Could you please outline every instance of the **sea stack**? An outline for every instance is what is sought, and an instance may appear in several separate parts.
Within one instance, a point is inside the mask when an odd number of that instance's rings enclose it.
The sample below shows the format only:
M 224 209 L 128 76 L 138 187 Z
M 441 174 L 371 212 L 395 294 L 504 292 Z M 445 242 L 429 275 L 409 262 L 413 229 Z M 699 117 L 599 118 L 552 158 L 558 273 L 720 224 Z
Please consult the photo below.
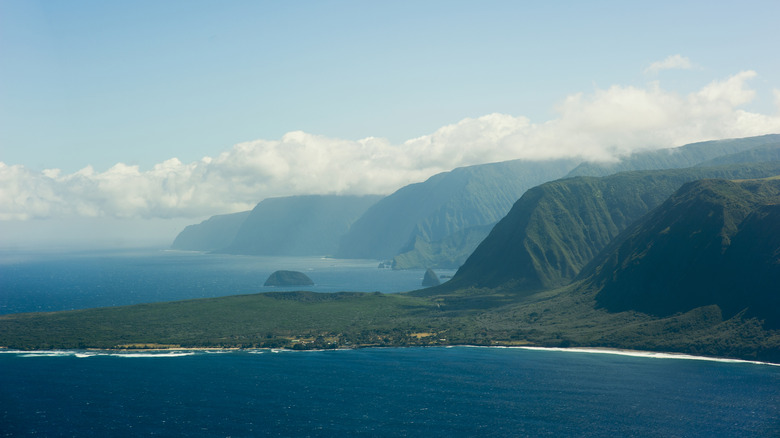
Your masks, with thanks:
M 441 284 L 439 277 L 437 275 L 432 269 L 428 268 L 425 273 L 422 283 L 422 287 L 429 287 L 436 286 Z
M 313 285 L 314 283 L 306 274 L 296 271 L 278 270 L 271 274 L 264 284 L 264 286 L 304 286 Z

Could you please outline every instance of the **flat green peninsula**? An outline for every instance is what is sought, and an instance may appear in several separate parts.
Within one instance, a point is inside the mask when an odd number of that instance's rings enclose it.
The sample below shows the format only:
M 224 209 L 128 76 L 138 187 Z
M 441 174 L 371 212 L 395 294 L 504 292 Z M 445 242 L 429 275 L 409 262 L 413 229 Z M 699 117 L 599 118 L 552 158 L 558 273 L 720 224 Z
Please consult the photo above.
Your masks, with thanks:
M 428 289 L 422 297 L 414 294 L 278 292 L 183 301 L 46 313 L 0 315 L 0 346 L 15 349 L 126 349 L 149 348 L 274 348 L 307 349 L 448 345 L 579 347 L 603 347 L 686 353 L 700 355 L 780 362 L 780 331 L 763 329 L 761 320 L 741 314 L 726 318 L 717 306 L 708 306 L 662 318 L 631 311 L 613 313 L 597 307 L 594 291 L 586 292 L 575 285 L 561 289 L 520 296 L 508 290 L 466 290 L 440 295 Z

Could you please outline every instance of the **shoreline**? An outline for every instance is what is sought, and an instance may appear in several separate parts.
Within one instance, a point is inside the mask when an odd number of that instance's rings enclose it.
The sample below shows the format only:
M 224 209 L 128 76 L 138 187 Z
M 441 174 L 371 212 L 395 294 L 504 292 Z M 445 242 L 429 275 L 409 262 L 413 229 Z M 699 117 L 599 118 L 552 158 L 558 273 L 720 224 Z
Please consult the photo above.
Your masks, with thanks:
M 625 356 L 661 359 L 677 359 L 707 361 L 726 363 L 743 363 L 774 366 L 780 367 L 780 363 L 776 363 L 744 359 L 690 355 L 690 354 L 671 352 L 660 352 L 602 347 L 549 347 L 520 346 L 516 347 L 503 347 L 506 348 L 513 348 L 542 351 L 554 351 L 584 353 L 597 354 L 607 354 Z
M 100 356 L 125 357 L 174 357 L 189 356 L 198 353 L 232 353 L 241 352 L 254 353 L 267 352 L 271 353 L 294 352 L 350 351 L 373 348 L 378 349 L 401 348 L 405 349 L 418 348 L 476 348 L 499 349 L 519 349 L 533 351 L 564 352 L 573 353 L 602 354 L 657 359 L 694 360 L 727 363 L 766 365 L 780 368 L 780 363 L 743 359 L 689 355 L 684 353 L 668 352 L 660 352 L 602 347 L 551 347 L 502 345 L 473 345 L 463 344 L 459 345 L 410 346 L 359 346 L 351 348 L 296 350 L 288 348 L 187 347 L 150 348 L 146 349 L 65 349 L 41 350 L 17 350 L 0 347 L 0 354 L 14 354 L 30 357 L 43 357 L 72 356 L 82 358 Z

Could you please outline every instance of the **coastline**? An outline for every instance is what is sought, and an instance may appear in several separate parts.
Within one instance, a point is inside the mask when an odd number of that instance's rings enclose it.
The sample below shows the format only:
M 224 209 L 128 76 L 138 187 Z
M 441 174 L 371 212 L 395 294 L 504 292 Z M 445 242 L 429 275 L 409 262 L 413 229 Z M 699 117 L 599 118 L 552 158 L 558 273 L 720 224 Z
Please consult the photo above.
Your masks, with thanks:
M 766 365 L 780 368 L 780 363 L 731 358 L 700 356 L 671 352 L 660 352 L 602 347 L 553 347 L 502 345 L 461 345 L 407 346 L 358 346 L 350 348 L 298 350 L 286 348 L 188 347 L 143 348 L 135 349 L 66 349 L 44 350 L 16 350 L 0 347 L 0 354 L 16 354 L 22 357 L 73 357 L 84 358 L 101 356 L 120 357 L 175 357 L 190 356 L 199 353 L 211 353 L 211 354 L 244 352 L 249 353 L 272 353 L 291 352 L 296 353 L 331 351 L 348 351 L 366 349 L 382 349 L 401 348 L 405 349 L 422 348 L 475 348 L 498 349 L 517 349 L 533 351 L 564 352 L 572 353 L 601 354 L 657 359 L 692 360 L 724 363 Z
M 780 367 L 780 363 L 776 363 L 743 359 L 717 357 L 699 356 L 691 355 L 683 353 L 667 352 L 659 352 L 601 347 L 546 347 L 524 346 L 502 348 L 514 348 L 530 350 L 571 352 L 597 354 L 606 354 L 661 359 L 678 359 L 708 361 L 727 363 L 743 363 L 774 366 Z

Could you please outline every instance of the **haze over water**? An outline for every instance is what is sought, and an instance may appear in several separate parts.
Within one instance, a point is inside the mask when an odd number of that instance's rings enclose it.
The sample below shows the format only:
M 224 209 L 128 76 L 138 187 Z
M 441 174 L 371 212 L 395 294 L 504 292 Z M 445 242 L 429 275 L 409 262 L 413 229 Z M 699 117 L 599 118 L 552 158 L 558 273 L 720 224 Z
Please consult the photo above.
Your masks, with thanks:
M 65 310 L 245 294 L 283 290 L 299 290 L 301 287 L 283 288 L 262 286 L 269 275 L 279 269 L 304 271 L 316 284 L 304 289 L 319 292 L 357 291 L 395 293 L 421 288 L 424 271 L 379 269 L 377 260 L 349 260 L 318 257 L 281 257 L 241 256 L 148 249 L 150 250 L 90 251 L 75 253 L 24 253 L 14 252 L 0 253 L 0 314 Z M 454 275 L 454 270 L 437 270 L 438 275 Z

